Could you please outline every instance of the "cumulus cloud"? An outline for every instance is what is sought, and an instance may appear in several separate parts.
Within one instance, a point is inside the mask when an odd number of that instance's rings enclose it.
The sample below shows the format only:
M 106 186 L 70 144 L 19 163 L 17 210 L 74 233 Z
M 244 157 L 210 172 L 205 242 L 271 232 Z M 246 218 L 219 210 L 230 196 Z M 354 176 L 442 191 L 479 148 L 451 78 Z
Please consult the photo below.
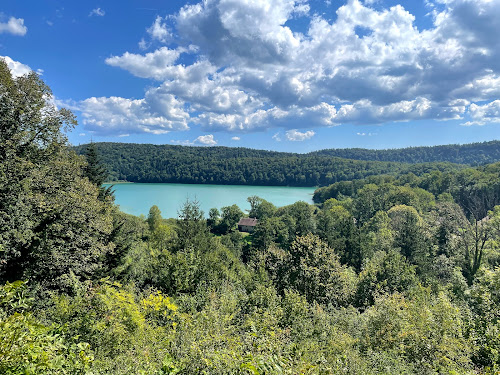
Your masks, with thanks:
M 20 18 L 10 17 L 8 21 L 6 22 L 0 22 L 0 34 L 3 33 L 10 33 L 14 35 L 24 36 L 27 32 L 27 28 L 24 24 L 24 19 Z
M 235 141 L 239 141 L 242 139 L 240 137 L 236 136 L 235 136 L 231 138 L 231 139 Z
M 174 97 L 183 119 L 167 126 L 168 130 L 185 129 L 190 124 L 200 125 L 207 133 L 221 130 L 242 132 L 281 128 L 291 131 L 290 136 L 300 138 L 298 129 L 346 124 L 379 124 L 396 121 L 465 119 L 468 125 L 499 121 L 494 111 L 500 92 L 500 0 L 427 0 L 433 24 L 425 29 L 418 29 L 415 17 L 401 5 L 383 9 L 382 2 L 351 0 L 338 7 L 333 22 L 315 12 L 306 1 L 288 0 L 258 1 L 228 0 L 205 0 L 198 3 L 185 5 L 175 14 L 155 18 L 147 31 L 152 40 L 170 44 L 145 54 L 126 53 L 106 59 L 106 64 L 124 69 L 138 77 L 158 80 L 157 87 L 148 89 L 144 98 L 139 100 L 140 120 L 135 128 L 130 124 L 128 132 L 151 131 L 140 122 L 157 123 L 161 107 L 154 97 Z M 299 31 L 294 29 L 289 21 L 298 17 L 305 17 L 309 26 Z M 123 107 L 107 104 L 107 114 L 116 109 L 118 119 Z M 88 116 L 99 123 L 98 111 Z M 141 44 L 145 49 L 149 45 L 144 40 Z
M 144 55 L 128 53 L 127 52 L 121 56 L 114 56 L 110 57 L 105 60 L 106 64 L 127 70 L 136 76 L 144 78 L 154 78 L 159 80 L 167 78 L 172 74 L 172 66 L 179 57 L 183 50 L 182 48 L 172 50 L 166 47 L 163 47 L 155 51 Z
M 0 59 L 2 59 L 5 61 L 11 72 L 14 77 L 18 77 L 29 73 L 32 69 L 28 66 L 12 59 L 8 56 L 0 56 Z
M 487 123 L 493 122 L 500 123 L 500 100 L 496 100 L 490 103 L 482 105 L 471 104 L 469 108 L 469 113 L 472 120 L 463 124 L 465 125 L 484 125 Z
M 188 140 L 171 140 L 171 144 L 172 143 L 185 146 L 192 146 L 199 145 L 214 146 L 218 143 L 217 142 L 212 134 L 208 134 L 210 135 L 205 135 L 197 137 L 194 141 Z
M 168 28 L 167 24 L 163 18 L 159 16 L 157 16 L 153 24 L 146 30 L 151 37 L 152 38 L 164 43 L 168 42 L 171 38 L 171 33 Z
M 177 131 L 189 129 L 187 122 L 189 115 L 184 110 L 181 102 L 171 95 L 167 94 L 166 95 L 154 96 L 154 100 L 141 99 L 135 100 L 117 97 L 102 97 L 98 98 L 94 97 L 82 101 L 80 107 L 83 117 L 83 121 L 88 129 L 101 134 L 128 134 L 140 132 L 156 134 L 164 134 L 174 130 Z
M 286 132 L 286 136 L 287 140 L 292 141 L 303 141 L 312 138 L 315 134 L 315 132 L 313 131 L 300 132 L 295 129 L 293 129 Z
M 89 17 L 94 16 L 101 16 L 101 17 L 105 15 L 105 11 L 100 8 L 95 8 L 89 13 Z
M 212 134 L 207 134 L 209 135 L 205 135 L 197 137 L 194 143 L 197 143 L 210 146 L 213 146 L 217 144 L 217 142 Z

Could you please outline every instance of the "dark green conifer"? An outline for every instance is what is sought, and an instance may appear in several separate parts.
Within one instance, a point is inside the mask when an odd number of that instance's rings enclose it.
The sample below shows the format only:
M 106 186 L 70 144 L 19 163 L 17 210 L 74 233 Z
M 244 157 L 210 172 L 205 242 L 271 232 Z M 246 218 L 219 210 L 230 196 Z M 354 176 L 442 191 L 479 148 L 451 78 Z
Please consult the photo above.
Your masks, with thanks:
M 84 176 L 88 178 L 90 182 L 91 182 L 100 188 L 100 192 L 99 196 L 101 200 L 109 199 L 107 198 L 109 197 L 113 198 L 113 186 L 105 187 L 102 186 L 108 177 L 108 173 L 106 169 L 102 163 L 96 147 L 95 143 L 91 141 L 88 145 L 85 153 L 87 164 L 84 169 Z

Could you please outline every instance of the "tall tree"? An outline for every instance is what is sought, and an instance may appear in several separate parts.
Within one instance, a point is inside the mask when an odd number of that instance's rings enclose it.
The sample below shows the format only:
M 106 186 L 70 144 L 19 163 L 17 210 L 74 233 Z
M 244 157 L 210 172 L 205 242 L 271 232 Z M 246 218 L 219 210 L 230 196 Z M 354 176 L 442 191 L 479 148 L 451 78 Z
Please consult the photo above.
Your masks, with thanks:
M 179 217 L 177 222 L 178 230 L 178 249 L 197 248 L 198 251 L 204 251 L 208 247 L 210 240 L 210 232 L 204 217 L 204 213 L 200 208 L 199 202 L 195 200 L 194 201 L 186 200 L 178 212 Z
M 88 178 L 90 182 L 91 182 L 99 188 L 100 192 L 100 198 L 105 199 L 113 196 L 113 186 L 103 187 L 103 183 L 105 182 L 108 177 L 108 173 L 106 169 L 103 165 L 100 157 L 97 150 L 95 143 L 91 142 L 87 146 L 85 154 L 87 164 L 84 169 L 84 176 Z
M 237 205 L 233 204 L 232 206 L 221 207 L 222 214 L 221 221 L 220 225 L 222 233 L 227 233 L 234 229 L 236 225 L 243 215 L 243 213 Z
M 56 108 L 52 102 L 52 95 L 48 86 L 33 72 L 20 77 L 14 78 L 5 62 L 0 59 L 0 247 L 4 249 L 0 254 L 0 278 L 8 280 L 30 277 L 51 285 L 60 284 L 65 275 L 72 273 L 83 278 L 92 277 L 102 266 L 102 261 L 106 253 L 112 250 L 113 246 L 109 239 L 112 228 L 111 205 L 109 200 L 98 201 L 99 190 L 83 176 L 82 170 L 84 166 L 81 159 L 67 149 L 63 129 L 76 125 L 75 118 L 70 111 Z

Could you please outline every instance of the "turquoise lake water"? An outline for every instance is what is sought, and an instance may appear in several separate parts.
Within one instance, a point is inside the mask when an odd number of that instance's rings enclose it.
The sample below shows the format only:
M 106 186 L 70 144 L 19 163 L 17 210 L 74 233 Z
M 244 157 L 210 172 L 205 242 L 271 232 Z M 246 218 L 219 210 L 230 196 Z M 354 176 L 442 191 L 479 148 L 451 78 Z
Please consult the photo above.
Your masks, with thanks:
M 243 211 L 251 209 L 247 199 L 251 195 L 256 195 L 271 202 L 278 207 L 288 205 L 298 201 L 304 201 L 312 204 L 312 196 L 315 188 L 263 186 L 220 185 L 152 183 L 119 183 L 114 185 L 116 202 L 124 212 L 135 215 L 147 215 L 151 206 L 157 205 L 160 209 L 164 218 L 177 217 L 177 213 L 186 199 L 198 201 L 202 210 L 208 215 L 209 209 L 215 207 L 219 209 L 236 203 Z

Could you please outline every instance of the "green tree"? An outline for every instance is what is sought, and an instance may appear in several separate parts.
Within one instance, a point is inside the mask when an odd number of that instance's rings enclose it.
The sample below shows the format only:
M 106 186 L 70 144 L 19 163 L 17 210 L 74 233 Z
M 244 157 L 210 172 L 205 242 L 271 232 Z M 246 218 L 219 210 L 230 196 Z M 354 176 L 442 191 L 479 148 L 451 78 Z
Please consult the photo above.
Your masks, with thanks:
M 378 211 L 372 218 L 363 225 L 360 231 L 360 240 L 361 252 L 363 261 L 366 261 L 370 259 L 376 251 L 382 251 L 389 252 L 394 247 L 394 233 L 391 226 L 391 220 L 385 211 Z
M 414 207 L 402 205 L 393 206 L 387 213 L 391 220 L 391 226 L 394 232 L 394 246 L 400 249 L 401 253 L 411 262 L 417 264 L 424 261 L 428 256 L 430 249 L 430 244 L 423 228 L 424 222 Z
M 415 266 L 411 266 L 405 258 L 400 253 L 395 250 L 391 250 L 387 252 L 381 251 L 376 252 L 364 267 L 359 276 L 356 294 L 356 306 L 363 307 L 371 306 L 374 302 L 377 296 L 396 292 L 403 293 L 407 292 L 418 285 L 418 279 L 415 272 Z
M 222 213 L 221 217 L 221 221 L 219 225 L 221 232 L 225 234 L 233 230 L 238 222 L 243 216 L 243 213 L 238 206 L 235 204 L 231 206 L 222 207 L 221 209 Z
M 160 209 L 155 205 L 153 205 L 150 209 L 149 211 L 147 220 L 150 232 L 152 233 L 156 231 L 158 229 L 162 222 L 163 218 L 162 218 Z
M 43 324 L 29 310 L 31 302 L 26 293 L 27 287 L 23 282 L 18 281 L 0 286 L 0 374 L 53 374 L 60 375 L 67 374 L 69 369 L 73 374 L 88 374 L 93 360 L 89 344 L 66 338 L 60 334 L 62 327 L 58 325 L 47 326 Z
M 107 199 L 105 198 L 113 195 L 113 186 L 105 187 L 102 186 L 108 177 L 108 173 L 106 169 L 103 165 L 98 153 L 95 143 L 91 142 L 87 147 L 85 151 L 85 155 L 87 163 L 83 170 L 84 176 L 88 178 L 90 182 L 97 186 L 100 190 L 100 195 L 101 199 Z
M 276 243 L 280 245 L 285 248 L 289 247 L 288 246 L 289 236 L 288 229 L 286 225 L 280 217 L 273 217 L 269 218 L 266 218 L 259 221 L 252 235 L 253 239 L 252 243 L 254 247 L 258 249 L 263 250 L 267 249 L 272 243 Z
M 333 248 L 340 257 L 342 263 L 354 267 L 359 270 L 361 268 L 362 258 L 359 237 L 359 231 L 355 223 L 355 218 L 342 206 L 338 205 L 327 209 L 323 209 L 317 216 L 317 233 L 321 239 L 325 240 L 331 248 Z
M 433 296 L 428 288 L 417 291 L 410 297 L 405 297 L 398 293 L 387 295 L 382 295 L 376 299 L 374 306 L 370 307 L 364 314 L 363 335 L 360 344 L 362 350 L 389 354 L 393 358 L 402 358 L 404 362 L 416 365 L 414 373 L 428 374 L 433 373 L 472 373 L 472 364 L 470 358 L 472 350 L 472 343 L 464 337 L 466 326 L 461 316 L 460 311 L 442 292 Z
M 105 181 L 107 177 L 107 173 L 105 168 L 102 165 L 94 142 L 88 144 L 85 154 L 87 163 L 84 169 L 84 176 L 88 178 L 91 182 L 100 187 Z
M 194 248 L 198 248 L 199 251 L 206 249 L 210 246 L 210 232 L 205 220 L 203 211 L 200 209 L 199 202 L 186 200 L 178 212 L 177 228 L 178 240 L 177 245 L 178 249 Z
M 207 224 L 211 230 L 215 230 L 216 228 L 219 224 L 220 217 L 220 213 L 218 209 L 216 208 L 211 208 L 209 211 L 209 217 L 207 220 Z
M 296 236 L 304 236 L 309 233 L 314 233 L 315 229 L 315 222 L 313 214 L 316 208 L 302 201 L 298 201 L 288 206 L 282 207 L 276 211 L 276 216 L 282 217 L 282 220 L 287 223 L 290 233 L 290 240 Z
M 500 236 L 500 206 L 496 206 L 493 211 L 489 211 L 488 216 L 480 220 L 471 219 L 462 221 L 462 227 L 458 230 L 459 245 L 463 255 L 463 273 L 466 278 L 469 285 L 472 285 L 477 274 L 484 261 L 485 253 L 490 245 L 497 247 L 499 242 L 496 241 Z
M 103 259 L 115 246 L 109 241 L 112 228 L 111 203 L 109 199 L 99 200 L 99 189 L 82 176 L 84 165 L 81 159 L 67 149 L 61 127 L 70 127 L 76 123 L 70 111 L 56 108 L 52 103 L 50 90 L 34 72 L 14 79 L 5 62 L 0 60 L 0 245 L 4 250 L 0 256 L 0 277 L 11 280 L 28 277 L 52 285 L 60 284 L 64 276 L 72 272 L 79 277 L 87 278 L 96 276 L 103 266 Z
M 288 255 L 284 262 L 282 272 L 286 281 L 282 288 L 293 288 L 306 297 L 309 301 L 313 301 L 340 306 L 347 305 L 352 297 L 355 289 L 355 273 L 346 267 L 341 265 L 338 257 L 330 247 L 323 241 L 313 234 L 309 234 L 302 237 L 297 237 L 290 247 Z
M 247 198 L 247 201 L 251 204 L 251 208 L 249 212 L 249 217 L 256 218 L 260 220 L 271 217 L 274 215 L 277 209 L 273 204 L 257 196 L 252 196 Z

